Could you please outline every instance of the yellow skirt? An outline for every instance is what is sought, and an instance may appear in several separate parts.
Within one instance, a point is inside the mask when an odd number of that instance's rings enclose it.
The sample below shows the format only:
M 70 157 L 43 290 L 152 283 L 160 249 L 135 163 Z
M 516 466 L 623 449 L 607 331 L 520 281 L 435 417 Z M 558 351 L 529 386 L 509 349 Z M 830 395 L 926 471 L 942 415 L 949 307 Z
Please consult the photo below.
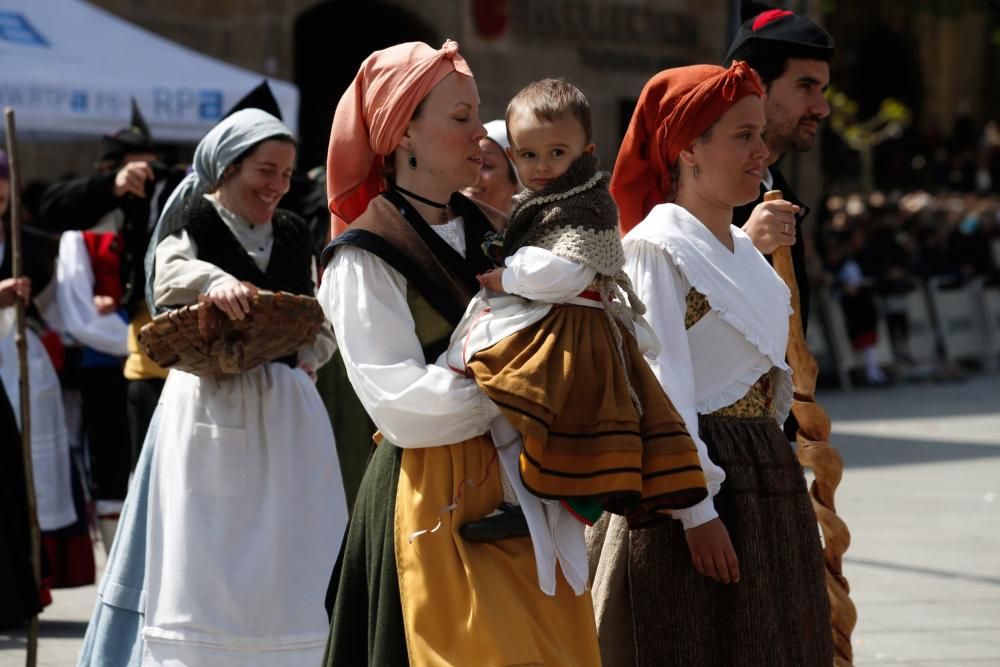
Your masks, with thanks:
M 622 330 L 627 370 L 620 363 L 610 322 L 602 309 L 575 305 L 558 305 L 538 324 L 520 331 L 473 356 L 467 365 L 481 387 L 523 436 L 525 446 L 519 463 L 524 486 L 540 497 L 562 499 L 599 499 L 608 511 L 623 513 L 639 504 L 647 515 L 652 512 L 668 518 L 670 509 L 692 506 L 707 496 L 706 485 L 695 446 L 682 420 L 638 349 L 633 335 Z M 629 382 L 640 399 L 642 415 L 636 410 L 628 390 Z
M 484 435 L 455 445 L 403 450 L 394 515 L 394 544 L 408 656 L 411 666 L 488 665 L 492 667 L 537 665 L 586 667 L 601 665 L 593 608 L 589 592 L 577 597 L 563 578 L 559 576 L 556 596 L 546 596 L 539 587 L 532 544 L 529 538 L 509 539 L 493 543 L 463 542 L 457 530 L 467 522 L 483 518 L 503 501 L 495 447 Z M 413 535 L 439 525 L 437 531 Z

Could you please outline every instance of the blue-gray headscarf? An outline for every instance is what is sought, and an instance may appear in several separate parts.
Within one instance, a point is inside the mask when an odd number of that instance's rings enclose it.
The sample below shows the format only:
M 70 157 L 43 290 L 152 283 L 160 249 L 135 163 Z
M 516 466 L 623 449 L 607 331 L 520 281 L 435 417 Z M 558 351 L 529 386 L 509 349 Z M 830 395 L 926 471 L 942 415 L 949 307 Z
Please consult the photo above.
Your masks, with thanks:
M 189 198 L 201 196 L 217 187 L 226 168 L 249 148 L 267 139 L 283 136 L 293 137 L 291 130 L 274 116 L 258 109 L 243 109 L 224 119 L 205 135 L 197 146 L 194 157 L 193 171 L 187 175 L 172 193 L 161 213 L 145 255 L 144 265 L 146 277 L 146 298 L 151 313 L 155 316 L 158 312 L 153 295 L 155 272 L 155 249 L 162 239 L 178 228 L 178 218 L 182 214 L 184 202 Z

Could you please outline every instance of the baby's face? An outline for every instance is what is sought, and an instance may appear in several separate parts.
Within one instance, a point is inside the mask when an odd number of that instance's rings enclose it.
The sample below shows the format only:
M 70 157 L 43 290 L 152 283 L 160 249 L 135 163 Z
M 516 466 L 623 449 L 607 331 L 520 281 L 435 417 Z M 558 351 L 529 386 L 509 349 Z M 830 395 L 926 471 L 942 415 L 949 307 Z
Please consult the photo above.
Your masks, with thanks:
M 542 121 L 530 113 L 516 112 L 509 118 L 508 129 L 512 144 L 508 150 L 517 170 L 522 184 L 533 191 L 543 189 L 551 181 L 563 175 L 574 161 L 582 155 L 593 153 L 594 143 L 587 143 L 584 128 L 572 114 L 568 113 L 552 122 Z

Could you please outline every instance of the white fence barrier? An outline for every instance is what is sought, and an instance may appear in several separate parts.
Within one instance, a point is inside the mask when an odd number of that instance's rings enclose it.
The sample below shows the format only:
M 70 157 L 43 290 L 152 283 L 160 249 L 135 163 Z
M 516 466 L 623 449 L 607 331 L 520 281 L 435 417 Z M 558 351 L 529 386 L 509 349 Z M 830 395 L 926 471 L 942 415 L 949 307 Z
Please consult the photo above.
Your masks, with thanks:
M 973 361 L 981 363 L 988 369 L 997 369 L 1000 353 L 1000 287 L 982 287 L 981 282 L 974 282 L 955 288 L 946 288 L 938 281 L 932 279 L 928 284 L 920 284 L 902 298 L 903 311 L 907 319 L 908 331 L 902 358 L 898 358 L 893 350 L 883 303 L 876 297 L 878 340 L 875 353 L 881 366 L 895 366 L 908 363 L 920 365 L 934 365 L 944 361 Z M 809 324 L 807 341 L 822 370 L 836 374 L 842 387 L 850 388 L 850 371 L 863 368 L 863 358 L 851 345 L 840 301 L 825 285 L 814 292 L 813 317 Z
M 989 352 L 989 335 L 982 306 L 982 282 L 973 282 L 958 288 L 944 288 L 939 280 L 931 279 L 927 286 L 927 292 L 941 338 L 944 356 L 948 361 L 969 360 L 978 360 L 986 362 Z
M 932 364 L 939 361 L 938 344 L 939 338 L 925 290 L 922 285 L 913 289 L 904 296 L 905 307 L 904 311 L 908 324 L 908 334 L 906 343 L 911 362 L 918 364 Z
M 988 354 L 987 366 L 992 370 L 996 370 L 1000 354 L 1000 287 L 993 286 L 980 289 L 980 302 L 988 336 L 987 346 Z

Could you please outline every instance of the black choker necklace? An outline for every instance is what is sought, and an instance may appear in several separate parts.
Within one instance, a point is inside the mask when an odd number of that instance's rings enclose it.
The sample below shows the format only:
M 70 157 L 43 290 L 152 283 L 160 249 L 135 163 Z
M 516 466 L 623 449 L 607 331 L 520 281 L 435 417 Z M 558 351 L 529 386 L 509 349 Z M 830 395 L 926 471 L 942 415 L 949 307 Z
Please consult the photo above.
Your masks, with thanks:
M 395 185 L 395 189 L 404 195 L 430 206 L 440 209 L 445 209 L 448 204 L 446 203 L 440 203 L 423 197 L 407 190 L 398 185 Z

